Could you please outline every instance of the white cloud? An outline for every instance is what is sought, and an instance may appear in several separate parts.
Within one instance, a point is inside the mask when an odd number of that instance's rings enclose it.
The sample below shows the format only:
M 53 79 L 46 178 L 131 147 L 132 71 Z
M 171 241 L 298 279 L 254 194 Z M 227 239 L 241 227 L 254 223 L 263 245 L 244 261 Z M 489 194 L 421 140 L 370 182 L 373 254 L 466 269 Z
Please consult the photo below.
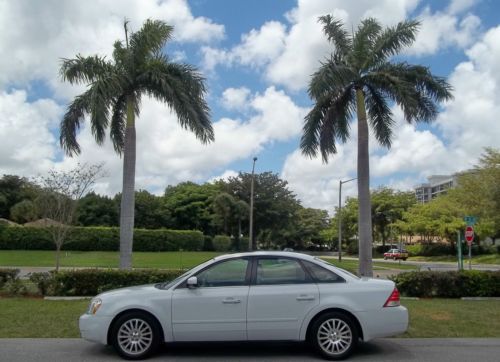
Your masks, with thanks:
M 440 12 L 432 13 L 429 7 L 426 7 L 418 17 L 422 24 L 416 38 L 415 42 L 408 51 L 409 54 L 422 55 L 434 54 L 443 48 L 456 47 L 463 49 L 471 45 L 478 35 L 481 22 L 479 18 L 472 14 L 461 15 L 456 13 L 458 4 L 456 6 L 448 8 L 446 12 Z
M 224 107 L 229 110 L 242 110 L 246 109 L 249 105 L 249 97 L 251 92 L 248 88 L 244 87 L 238 88 L 229 88 L 223 91 L 221 102 Z
M 72 58 L 78 53 L 85 55 L 99 54 L 111 56 L 113 42 L 118 39 L 124 39 L 123 22 L 125 17 L 130 18 L 130 28 L 134 31 L 138 30 L 145 19 L 151 18 L 164 20 L 175 26 L 174 40 L 204 42 L 224 38 L 224 26 L 214 23 L 209 19 L 192 15 L 186 0 L 168 0 L 159 2 L 154 0 L 128 0 L 120 1 L 102 0 L 86 1 L 72 0 L 62 1 L 48 0 L 42 2 L 34 1 L 1 1 L 0 6 L 0 53 L 5 55 L 0 58 L 0 86 L 11 83 L 23 85 L 33 80 L 40 79 L 48 81 L 61 97 L 66 98 L 79 93 L 78 89 L 62 84 L 57 76 L 61 58 Z
M 15 174 L 27 176 L 32 176 L 45 171 L 51 167 L 56 153 L 55 138 L 49 130 L 55 126 L 63 110 L 53 101 L 48 99 L 41 99 L 31 103 L 27 99 L 27 93 L 22 90 L 16 90 L 9 93 L 5 92 L 0 92 L 0 174 Z
M 213 183 L 213 182 L 221 180 L 227 180 L 230 178 L 237 177 L 239 173 L 233 170 L 226 170 L 220 175 L 210 178 L 207 182 Z

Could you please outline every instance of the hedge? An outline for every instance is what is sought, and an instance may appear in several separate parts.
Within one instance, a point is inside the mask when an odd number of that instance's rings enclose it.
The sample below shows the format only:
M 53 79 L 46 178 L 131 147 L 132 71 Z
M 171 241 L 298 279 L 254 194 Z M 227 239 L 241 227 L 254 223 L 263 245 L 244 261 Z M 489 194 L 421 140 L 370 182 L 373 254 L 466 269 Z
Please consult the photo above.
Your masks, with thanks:
M 182 249 L 188 251 L 195 251 L 203 249 L 204 237 L 203 233 L 199 231 L 158 229 L 154 230 L 138 229 L 134 229 L 134 251 L 174 251 Z M 88 251 L 115 251 L 119 250 L 119 228 L 115 227 L 72 227 L 67 239 L 61 250 Z M 55 246 L 53 242 L 48 228 L 22 227 L 4 227 L 0 229 L 0 250 L 55 250 Z
M 225 235 L 216 235 L 213 239 L 212 243 L 215 250 L 216 251 L 218 251 L 225 252 L 230 250 L 232 241 L 230 237 Z
M 428 298 L 432 297 L 447 298 L 474 297 L 500 297 L 500 271 L 473 271 L 452 271 L 444 272 L 434 271 L 412 272 L 402 273 L 391 278 L 396 284 L 398 289 L 403 295 L 411 297 L 419 297 Z
M 12 269 L 8 268 L 6 269 L 0 269 L 0 288 L 1 288 L 8 282 L 16 280 L 20 271 L 19 269 Z
M 40 294 L 45 295 L 70 296 L 94 296 L 104 291 L 119 288 L 138 285 L 166 282 L 170 281 L 182 274 L 183 270 L 135 270 L 129 271 L 106 269 L 85 269 L 83 270 L 65 271 L 45 273 L 32 273 L 30 276 L 30 281 L 37 285 Z

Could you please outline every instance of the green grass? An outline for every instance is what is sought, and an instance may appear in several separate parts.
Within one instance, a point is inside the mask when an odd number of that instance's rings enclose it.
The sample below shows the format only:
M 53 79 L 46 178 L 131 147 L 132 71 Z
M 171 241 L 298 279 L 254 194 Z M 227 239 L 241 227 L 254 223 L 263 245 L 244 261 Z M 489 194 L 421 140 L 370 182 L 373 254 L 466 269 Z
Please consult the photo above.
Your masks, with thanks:
M 500 254 L 489 254 L 487 255 L 472 256 L 471 260 L 473 264 L 495 264 L 500 265 Z M 418 256 L 408 258 L 409 261 L 415 261 L 438 262 L 457 262 L 457 256 L 434 256 L 430 257 Z M 464 264 L 468 262 L 468 256 L 464 255 Z
M 0 338 L 70 338 L 79 337 L 78 324 L 78 317 L 85 312 L 89 302 L 88 300 L 70 301 L 46 301 L 42 299 L 18 298 L 0 298 Z
M 133 252 L 133 266 L 136 268 L 156 268 L 165 269 L 190 268 L 212 258 L 221 253 L 211 252 Z M 61 266 L 66 267 L 93 267 L 114 268 L 119 266 L 119 252 L 95 252 L 63 251 L 61 254 Z M 55 264 L 55 251 L 50 251 L 0 250 L 0 266 L 12 266 L 53 267 Z
M 432 299 L 428 300 L 403 300 L 402 304 L 409 308 L 410 318 L 410 326 L 408 332 L 401 337 L 422 338 L 447 338 L 500 337 L 500 301 L 466 301 L 451 299 Z M 84 313 L 88 305 L 89 300 L 69 301 L 48 301 L 40 299 L 18 298 L 0 298 L 0 338 L 63 338 L 78 337 L 78 317 Z
M 500 301 L 495 300 L 479 301 L 465 301 L 454 299 L 430 299 L 426 300 L 403 300 L 402 304 L 409 309 L 410 315 L 410 326 L 408 330 L 402 337 L 415 338 L 461 338 L 500 337 Z
M 404 262 L 398 263 L 400 262 L 373 262 L 373 270 L 389 270 L 393 269 L 412 270 L 416 270 L 417 266 L 405 264 Z M 359 268 L 359 262 L 356 260 L 344 259 L 339 263 L 337 258 L 323 257 L 321 258 L 338 267 L 348 270 L 352 272 L 356 272 Z
M 189 268 L 197 265 L 222 253 L 212 252 L 133 252 L 133 266 L 136 268 L 158 268 L 162 269 L 181 268 Z M 0 250 L 0 266 L 17 267 L 23 266 L 28 267 L 53 267 L 55 264 L 55 251 L 49 251 L 4 250 Z M 119 252 L 95 252 L 63 251 L 61 254 L 61 266 L 66 267 L 96 267 L 111 268 L 118 267 L 119 257 Z M 417 269 L 414 266 L 396 262 L 391 263 L 377 262 L 373 262 L 374 270 L 401 269 Z M 359 263 L 355 260 L 344 260 L 340 263 L 334 258 L 322 258 L 325 260 L 337 266 L 353 272 L 357 272 Z

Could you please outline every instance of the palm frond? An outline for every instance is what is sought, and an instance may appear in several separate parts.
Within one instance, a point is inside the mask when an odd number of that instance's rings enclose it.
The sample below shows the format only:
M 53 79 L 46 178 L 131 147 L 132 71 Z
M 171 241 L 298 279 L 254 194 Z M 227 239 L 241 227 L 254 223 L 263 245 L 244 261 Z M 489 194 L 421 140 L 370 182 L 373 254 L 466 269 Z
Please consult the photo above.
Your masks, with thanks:
M 159 53 L 162 48 L 171 37 L 173 31 L 173 27 L 160 20 L 155 20 L 147 19 L 140 30 L 132 34 L 130 38 L 130 48 L 134 57 L 136 65 L 141 63 L 151 55 Z
M 409 21 L 400 22 L 395 26 L 386 28 L 376 39 L 370 56 L 364 65 L 364 68 L 369 68 L 386 61 L 388 58 L 397 54 L 405 47 L 410 46 L 414 41 L 417 33 L 420 26 L 420 22 L 416 20 L 407 20 Z
M 392 132 L 392 128 L 394 124 L 393 115 L 383 94 L 376 89 L 370 86 L 366 86 L 365 101 L 371 126 L 379 143 L 387 148 L 391 148 Z
M 212 125 L 210 119 L 210 110 L 204 98 L 206 91 L 203 78 L 194 67 L 184 64 L 170 63 L 162 56 L 158 56 L 146 63 L 145 70 L 138 78 L 138 82 L 145 91 L 158 100 L 166 103 L 174 110 L 178 117 L 178 121 L 183 128 L 191 130 L 204 144 L 214 140 L 214 135 Z
M 352 46 L 352 39 L 350 35 L 344 28 L 344 24 L 341 20 L 333 18 L 331 15 L 326 15 L 318 18 L 318 21 L 323 24 L 323 30 L 329 41 L 333 44 L 340 55 L 344 58 L 348 55 L 351 50 Z
M 344 142 L 348 139 L 350 130 L 349 126 L 349 122 L 353 114 L 354 95 L 353 86 L 349 86 L 335 94 L 329 94 L 316 101 L 315 105 L 305 118 L 305 122 L 303 128 L 303 135 L 301 139 L 300 145 L 302 153 L 310 157 L 315 157 L 319 149 L 324 163 L 328 162 L 329 155 L 337 153 L 336 144 L 336 139 Z
M 91 129 L 97 143 L 100 145 L 104 142 L 106 129 L 109 124 L 109 120 L 108 116 L 109 110 L 109 106 L 115 98 L 123 93 L 120 77 L 113 73 L 109 73 L 92 83 L 91 87 L 89 90 L 91 94 L 90 101 Z
M 60 124 L 60 144 L 64 151 L 69 155 L 75 155 L 80 153 L 80 147 L 76 138 L 76 133 L 80 126 L 85 114 L 89 112 L 91 103 L 91 91 L 89 90 L 81 95 L 77 96 L 69 106 Z
M 353 82 L 357 76 L 350 67 L 338 62 L 334 53 L 330 60 L 321 64 L 320 68 L 312 75 L 308 90 L 309 96 L 313 99 L 318 99 L 331 92 L 336 92 L 336 89 L 341 89 L 346 87 Z
M 113 65 L 106 60 L 105 57 L 94 56 L 84 57 L 78 54 L 75 59 L 62 59 L 62 62 L 60 70 L 60 74 L 63 80 L 72 83 L 70 84 L 90 83 L 96 81 L 104 74 L 113 71 Z
M 126 121 L 125 117 L 126 111 L 126 95 L 122 95 L 113 100 L 112 110 L 113 110 L 111 119 L 110 130 L 110 137 L 112 141 L 115 151 L 120 155 L 123 151 L 125 140 L 125 133 Z
M 437 102 L 452 99 L 452 88 L 443 78 L 432 75 L 427 67 L 411 65 L 405 63 L 385 63 L 378 67 L 376 71 L 364 77 L 365 84 L 372 86 L 397 103 L 402 108 L 406 122 L 432 122 L 438 115 Z
M 370 55 L 373 49 L 375 41 L 379 36 L 382 30 L 380 23 L 376 20 L 372 18 L 368 18 L 361 21 L 354 36 L 352 50 L 349 57 L 350 64 L 356 65 L 357 70 L 363 70 L 362 66 Z

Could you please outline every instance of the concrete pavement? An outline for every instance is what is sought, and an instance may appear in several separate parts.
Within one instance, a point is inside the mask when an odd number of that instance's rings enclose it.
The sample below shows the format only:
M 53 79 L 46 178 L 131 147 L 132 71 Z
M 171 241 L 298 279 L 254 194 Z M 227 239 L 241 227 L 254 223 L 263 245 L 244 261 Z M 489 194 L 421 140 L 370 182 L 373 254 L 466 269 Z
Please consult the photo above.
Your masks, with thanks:
M 500 339 L 380 339 L 365 343 L 361 343 L 356 353 L 348 360 L 353 361 L 417 361 L 462 362 L 479 361 L 484 362 L 497 361 L 500 354 Z M 322 360 L 317 356 L 303 343 L 286 343 L 227 343 L 166 345 L 161 351 L 150 360 L 155 361 L 165 360 L 172 361 L 315 361 Z M 57 362 L 86 361 L 119 361 L 120 359 L 112 348 L 92 343 L 79 339 L 0 339 L 0 361 L 10 362 L 45 361 Z

